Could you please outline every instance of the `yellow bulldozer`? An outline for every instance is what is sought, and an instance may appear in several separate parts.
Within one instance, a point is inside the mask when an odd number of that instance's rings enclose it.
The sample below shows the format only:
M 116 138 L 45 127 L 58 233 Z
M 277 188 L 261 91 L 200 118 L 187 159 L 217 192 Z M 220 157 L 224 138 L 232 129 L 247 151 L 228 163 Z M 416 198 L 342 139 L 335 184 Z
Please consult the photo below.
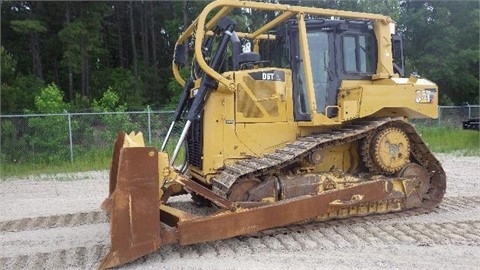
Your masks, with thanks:
M 101 263 L 100 268 L 114 267 L 139 258 L 169 244 L 186 245 L 228 238 L 295 223 L 394 212 L 412 208 L 432 209 L 440 204 L 446 189 L 446 175 L 440 164 L 427 147 L 408 120 L 414 118 L 437 118 L 438 88 L 433 82 L 415 75 L 404 76 L 403 40 L 395 31 L 395 23 L 384 15 L 248 1 L 218 0 L 209 4 L 177 40 L 173 62 L 173 74 L 184 89 L 160 151 L 152 147 L 145 147 L 141 134 L 120 132 L 115 142 L 110 177 L 109 196 L 101 206 L 109 212 L 111 229 L 111 249 Z M 195 202 L 218 208 L 214 214 L 204 216 L 178 209 L 169 204 L 169 197 L 190 192 Z M 255 29 L 235 20 L 239 11 L 269 14 L 267 21 Z M 188 54 L 193 51 L 189 78 L 182 78 L 179 69 L 187 64 Z M 171 154 L 167 153 L 167 142 L 178 139 Z M 183 126 L 181 133 L 174 132 L 177 125 Z M 176 161 L 185 156 L 185 163 Z M 248 31 L 235 31 L 236 27 Z

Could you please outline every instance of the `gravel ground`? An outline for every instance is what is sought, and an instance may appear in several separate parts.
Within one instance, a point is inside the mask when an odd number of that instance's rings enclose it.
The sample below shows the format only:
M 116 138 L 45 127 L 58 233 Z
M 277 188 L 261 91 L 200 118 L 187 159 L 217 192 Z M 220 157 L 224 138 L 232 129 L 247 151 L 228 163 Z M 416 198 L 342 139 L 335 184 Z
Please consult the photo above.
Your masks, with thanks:
M 270 269 L 274 268 L 313 269 L 480 269 L 480 158 L 437 154 L 447 174 L 447 191 L 443 204 L 431 213 L 422 215 L 392 214 L 301 225 L 287 228 L 274 234 L 266 233 L 183 247 L 176 245 L 165 247 L 156 252 L 123 267 L 125 269 L 157 269 L 161 267 L 168 269 Z M 109 247 L 109 227 L 105 214 L 99 210 L 99 205 L 108 193 L 108 171 L 50 175 L 41 175 L 19 178 L 10 178 L 0 182 L 0 269 L 82 269 L 95 268 L 101 257 L 105 255 Z M 179 196 L 176 203 L 189 207 L 188 196 Z

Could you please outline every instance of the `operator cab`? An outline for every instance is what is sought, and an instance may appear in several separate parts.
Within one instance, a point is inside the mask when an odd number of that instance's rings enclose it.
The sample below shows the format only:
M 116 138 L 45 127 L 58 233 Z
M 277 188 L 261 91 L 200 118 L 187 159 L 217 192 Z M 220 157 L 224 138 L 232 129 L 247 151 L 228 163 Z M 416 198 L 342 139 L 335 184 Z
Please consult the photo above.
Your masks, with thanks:
M 310 67 L 313 81 L 315 114 L 322 114 L 329 118 L 336 117 L 338 113 L 337 100 L 338 90 L 343 80 L 372 80 L 372 76 L 377 73 L 377 61 L 378 53 L 377 42 L 372 21 L 368 20 L 348 20 L 310 19 L 305 21 L 306 26 Z M 231 39 L 231 54 L 229 61 L 224 62 L 221 72 L 254 69 L 264 67 L 284 68 L 292 70 L 294 114 L 294 121 L 310 121 L 312 117 L 311 106 L 308 99 L 308 92 L 306 83 L 304 61 L 305 57 L 302 53 L 302 46 L 299 31 L 298 20 L 292 18 L 271 32 L 274 39 L 264 39 L 259 42 L 259 52 L 242 52 L 243 41 L 233 31 Z M 403 50 L 403 41 L 400 35 L 392 35 L 392 49 L 394 71 L 404 77 Z
M 324 114 L 328 117 L 335 117 L 337 112 L 332 106 L 336 105 L 337 92 L 342 80 L 368 80 L 376 72 L 377 56 L 377 44 L 371 21 L 356 21 L 313 19 L 306 21 L 308 48 L 315 95 L 316 113 Z M 292 69 L 293 75 L 294 115 L 295 121 L 308 121 L 312 118 L 308 99 L 303 61 L 305 57 L 302 53 L 299 35 L 299 28 L 296 20 L 290 20 L 276 32 L 276 45 L 273 54 L 277 56 L 273 60 L 275 66 L 288 68 Z

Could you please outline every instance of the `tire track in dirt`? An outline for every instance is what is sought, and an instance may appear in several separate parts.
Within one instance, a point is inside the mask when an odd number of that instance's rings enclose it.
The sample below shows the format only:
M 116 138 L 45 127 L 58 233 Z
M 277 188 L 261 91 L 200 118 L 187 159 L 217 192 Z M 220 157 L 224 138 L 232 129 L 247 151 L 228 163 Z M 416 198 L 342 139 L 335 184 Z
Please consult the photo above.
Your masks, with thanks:
M 90 212 L 83 212 L 68 214 L 45 216 L 30 218 L 26 218 L 15 220 L 11 220 L 0 222 L 0 232 L 15 232 L 29 230 L 43 229 L 61 227 L 70 227 L 91 224 L 103 223 L 108 222 L 108 217 L 104 211 L 94 211 Z M 476 208 L 480 206 L 480 196 L 476 196 L 472 197 L 450 197 L 444 198 L 440 207 L 432 211 L 435 213 L 440 213 L 456 211 L 468 210 Z M 418 210 L 414 209 L 396 213 L 391 213 L 380 215 L 360 217 L 354 217 L 349 219 L 341 220 L 340 222 L 350 223 L 353 218 L 355 223 L 362 220 L 369 221 L 374 217 L 376 221 L 398 218 L 408 217 L 413 215 L 424 214 L 424 210 Z
M 25 218 L 16 220 L 12 220 L 0 222 L 0 232 L 16 232 L 30 230 L 46 229 L 50 228 L 65 227 L 71 227 L 84 225 L 91 224 L 103 223 L 108 222 L 108 218 L 106 214 L 102 211 L 93 211 L 91 212 L 82 212 L 70 214 L 37 217 L 33 218 Z
M 96 246 L 82 247 L 76 247 L 68 249 L 64 249 L 49 253 L 41 252 L 31 255 L 23 255 L 12 257 L 6 257 L 0 258 L 0 262 L 2 262 L 2 268 L 7 269 L 47 269 L 68 268 L 88 269 L 93 268 L 97 265 L 102 257 L 107 253 L 109 246 L 105 245 L 94 245 Z
M 222 257 L 227 255 L 248 254 L 271 250 L 308 250 L 313 248 L 332 249 L 343 247 L 363 246 L 374 244 L 381 244 L 388 245 L 392 244 L 433 245 L 443 245 L 452 244 L 459 245 L 480 246 L 480 237 L 473 232 L 478 233 L 479 220 L 457 222 L 437 223 L 389 224 L 385 225 L 368 223 L 362 223 L 347 225 L 340 225 L 335 222 L 329 222 L 322 227 L 321 223 L 282 228 L 253 236 L 243 236 L 232 239 L 186 246 L 177 245 L 164 247 L 150 256 L 159 257 L 161 261 L 170 260 L 175 257 L 182 258 L 211 257 L 211 258 Z M 0 263 L 7 269 L 49 269 L 61 267 L 83 269 L 96 267 L 102 258 L 108 252 L 109 246 L 100 244 L 92 246 L 86 246 L 57 250 L 51 253 L 41 252 L 34 254 L 0 258 Z M 145 259 L 130 263 L 134 265 L 145 261 Z M 444 229 L 439 231 L 439 227 Z
M 296 227 L 293 229 L 288 227 L 279 229 L 279 234 L 273 231 L 259 237 L 272 237 L 281 241 L 285 249 L 296 250 L 304 250 L 306 246 L 302 244 L 295 235 L 306 235 L 318 245 L 326 249 L 332 248 L 360 246 L 375 244 L 382 244 L 386 245 L 397 244 L 430 245 L 446 245 L 450 244 L 459 245 L 480 246 L 480 238 L 475 234 L 479 233 L 480 220 L 469 221 L 430 223 L 392 224 L 383 224 L 363 223 L 348 225 L 338 225 L 334 223 L 327 224 L 325 227 L 318 228 L 318 224 L 307 224 L 300 228 Z M 291 235 L 293 240 L 285 241 L 287 235 Z
M 422 211 L 411 210 L 403 212 L 328 221 L 298 224 L 225 240 L 186 246 L 173 245 L 164 247 L 152 254 L 127 265 L 137 265 L 152 259 L 163 261 L 168 260 L 186 258 L 209 257 L 213 258 L 257 253 L 271 250 L 284 251 L 308 250 L 316 248 L 327 249 L 337 249 L 343 247 L 365 246 L 374 244 L 385 245 L 399 244 L 416 245 L 459 245 L 480 246 L 480 220 L 454 221 L 449 222 L 431 221 L 396 224 L 388 221 L 402 220 L 407 216 L 423 215 Z M 91 245 L 79 246 L 47 252 L 41 251 L 29 255 L 22 254 L 10 257 L 0 257 L 0 264 L 6 269 L 49 269 L 61 267 L 66 268 L 95 268 L 108 251 L 110 245 L 98 243 Z M 34 218 L 29 218 L 0 222 L 0 233 L 11 233 L 44 229 L 55 229 L 61 227 L 74 227 L 89 224 L 106 223 L 108 219 L 105 213 L 98 211 L 92 212 L 58 215 Z M 480 208 L 480 197 L 452 197 L 445 199 L 441 206 L 434 211 L 435 215 Z

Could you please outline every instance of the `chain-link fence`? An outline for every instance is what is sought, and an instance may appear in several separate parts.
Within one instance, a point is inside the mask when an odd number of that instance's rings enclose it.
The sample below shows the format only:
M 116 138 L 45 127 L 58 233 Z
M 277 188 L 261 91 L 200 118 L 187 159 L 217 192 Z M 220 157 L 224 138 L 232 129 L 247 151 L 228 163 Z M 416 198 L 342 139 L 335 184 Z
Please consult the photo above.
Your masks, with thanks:
M 458 128 L 462 128 L 462 122 L 467 120 L 476 118 L 480 118 L 480 105 L 470 105 L 468 104 L 464 106 L 439 106 L 438 111 L 438 119 L 416 119 L 412 120 L 413 123 L 426 125 L 431 126 L 437 125 L 440 126 L 446 126 Z
M 462 122 L 471 119 L 480 118 L 480 105 L 468 105 L 464 106 L 442 106 L 439 108 L 439 112 L 438 125 L 447 125 L 457 127 L 462 127 Z
M 148 110 L 139 112 L 77 113 L 49 114 L 7 115 L 0 116 L 1 136 L 0 160 L 3 165 L 10 165 L 30 163 L 54 164 L 67 161 L 74 162 L 80 157 L 106 155 L 111 156 L 113 143 L 119 131 L 132 132 L 142 131 L 146 146 L 160 147 L 167 132 L 173 116 L 173 111 L 153 111 Z M 173 131 L 167 148 L 173 148 L 183 127 L 180 122 Z
M 146 145 L 160 147 L 170 125 L 173 112 L 169 111 L 152 111 L 148 109 L 140 112 L 81 113 L 70 113 L 41 115 L 37 114 L 21 115 L 0 115 L 1 135 L 0 161 L 5 165 L 12 165 L 30 163 L 53 164 L 68 161 L 73 162 L 82 157 L 89 157 L 94 158 L 99 155 L 110 156 L 113 144 L 118 131 L 142 131 Z M 463 121 L 480 116 L 480 105 L 468 105 L 466 106 L 439 106 L 439 118 L 432 120 L 415 120 L 416 124 L 451 126 L 461 128 Z M 180 122 L 173 131 L 173 137 L 177 139 L 183 126 Z M 170 151 L 175 146 L 176 140 L 172 139 L 167 147 Z

